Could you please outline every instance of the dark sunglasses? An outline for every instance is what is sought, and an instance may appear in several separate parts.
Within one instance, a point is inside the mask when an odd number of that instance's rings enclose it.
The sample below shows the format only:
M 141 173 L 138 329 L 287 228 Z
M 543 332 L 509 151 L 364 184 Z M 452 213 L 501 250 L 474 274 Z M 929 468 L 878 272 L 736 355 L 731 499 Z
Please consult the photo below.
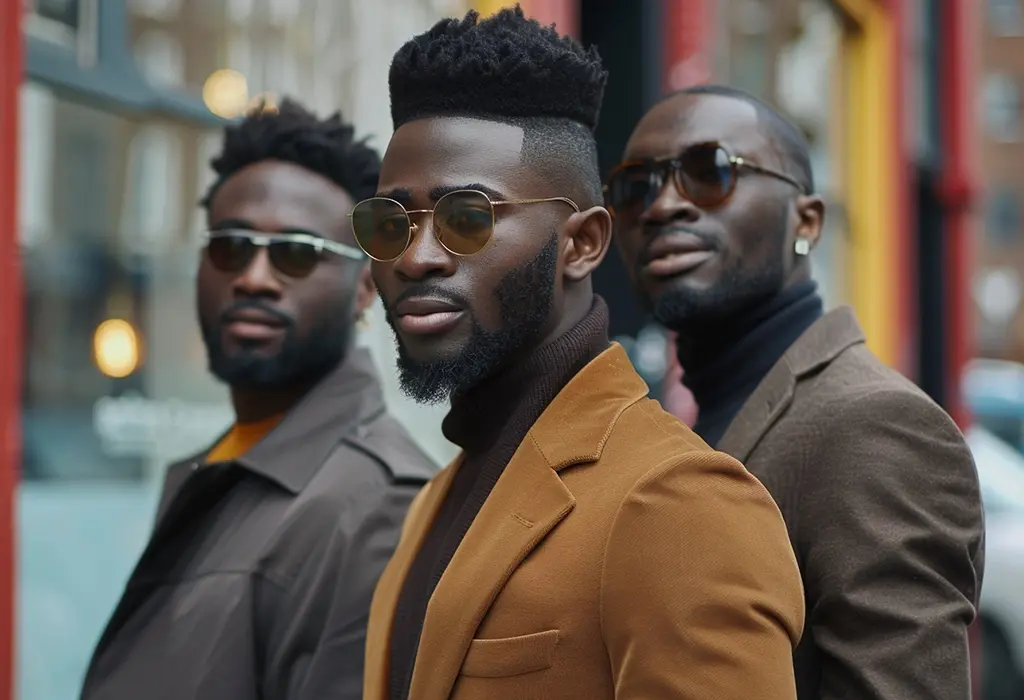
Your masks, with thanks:
M 250 265 L 259 248 L 266 248 L 268 257 L 273 267 L 282 274 L 294 278 L 303 278 L 312 273 L 321 260 L 324 253 L 331 253 L 353 260 L 366 260 L 357 248 L 309 234 L 266 234 L 243 230 L 214 230 L 207 234 L 206 253 L 211 264 L 219 271 L 229 273 L 240 273 Z
M 604 187 L 605 205 L 613 214 L 629 212 L 639 215 L 653 204 L 667 181 L 671 179 L 679 193 L 695 205 L 702 208 L 712 208 L 723 205 L 734 192 L 739 174 L 743 170 L 773 177 L 792 185 L 806 195 L 805 189 L 797 180 L 781 172 L 748 162 L 741 157 L 733 156 L 719 143 L 709 142 L 690 146 L 677 156 L 670 158 L 626 161 L 615 167 L 610 174 Z
M 431 214 L 433 234 L 441 245 L 449 252 L 460 257 L 481 253 L 491 241 L 495 224 L 495 207 L 501 205 L 528 204 L 550 202 L 564 202 L 579 212 L 579 207 L 570 199 L 563 197 L 532 199 L 493 201 L 484 193 L 476 190 L 456 190 L 439 198 L 432 209 L 408 210 L 399 202 L 385 197 L 374 197 L 359 202 L 350 214 L 355 240 L 368 257 L 380 262 L 390 262 L 402 256 L 409 246 L 419 226 L 411 221 L 411 215 Z

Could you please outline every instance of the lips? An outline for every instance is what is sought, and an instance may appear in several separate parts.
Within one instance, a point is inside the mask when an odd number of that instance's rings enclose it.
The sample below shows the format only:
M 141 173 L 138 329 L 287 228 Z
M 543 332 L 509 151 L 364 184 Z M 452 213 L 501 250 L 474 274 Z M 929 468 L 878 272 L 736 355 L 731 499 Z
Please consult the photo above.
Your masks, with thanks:
M 643 252 L 641 262 L 645 272 L 657 277 L 672 276 L 687 272 L 701 265 L 715 255 L 715 249 L 699 237 L 687 232 L 666 232 L 655 237 Z
M 413 335 L 422 335 L 439 334 L 451 329 L 460 321 L 464 314 L 463 308 L 447 300 L 434 297 L 410 297 L 404 299 L 395 306 L 393 312 L 397 324 L 405 333 Z
M 267 312 L 252 308 L 237 310 L 224 315 L 223 324 L 226 332 L 239 340 L 256 341 L 271 339 L 281 334 L 286 326 L 278 317 Z

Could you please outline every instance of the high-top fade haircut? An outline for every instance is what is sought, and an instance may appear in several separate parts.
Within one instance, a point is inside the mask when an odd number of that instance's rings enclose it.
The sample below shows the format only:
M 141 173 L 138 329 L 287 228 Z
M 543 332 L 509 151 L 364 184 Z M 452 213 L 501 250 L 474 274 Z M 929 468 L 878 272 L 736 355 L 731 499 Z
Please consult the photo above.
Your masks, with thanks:
M 588 50 L 572 38 L 559 36 L 553 26 L 544 26 L 526 17 L 518 4 L 483 20 L 472 9 L 461 19 L 443 19 L 426 32 L 408 41 L 394 56 L 389 75 L 392 120 L 395 130 L 405 123 L 423 118 L 452 116 L 473 117 L 514 124 L 524 129 L 523 162 L 585 209 L 602 203 L 601 180 L 594 137 L 607 76 L 595 47 Z
M 208 210 L 212 199 L 224 182 L 245 167 L 266 160 L 276 160 L 292 163 L 331 180 L 357 201 L 373 195 L 379 178 L 381 162 L 379 153 L 367 144 L 366 139 L 356 139 L 354 126 L 344 121 L 339 111 L 322 120 L 294 100 L 286 98 L 275 108 L 261 102 L 241 120 L 225 128 L 222 152 L 209 163 L 217 177 L 199 203 Z

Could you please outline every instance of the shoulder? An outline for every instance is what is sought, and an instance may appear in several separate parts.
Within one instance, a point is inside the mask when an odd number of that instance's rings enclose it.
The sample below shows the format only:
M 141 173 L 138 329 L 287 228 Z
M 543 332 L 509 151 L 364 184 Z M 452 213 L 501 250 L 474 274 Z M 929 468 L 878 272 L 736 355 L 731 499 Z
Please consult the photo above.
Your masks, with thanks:
M 438 466 L 412 438 L 401 424 L 386 412 L 342 436 L 327 459 L 322 472 L 325 477 L 344 480 L 359 476 L 379 480 L 388 485 L 420 488 L 438 472 Z
M 680 421 L 640 404 L 623 416 L 621 430 L 640 443 L 635 461 L 624 460 L 614 465 L 629 471 L 631 482 L 624 490 L 613 517 L 604 552 L 603 597 L 605 614 L 609 604 L 634 605 L 636 595 L 665 603 L 658 615 L 702 601 L 707 612 L 721 599 L 730 614 L 751 603 L 767 613 L 785 633 L 785 650 L 799 639 L 803 623 L 803 590 L 796 561 L 781 513 L 766 488 L 733 457 L 708 447 Z M 674 590 L 669 594 L 661 588 L 664 583 Z M 672 576 L 664 576 L 664 571 L 676 571 Z
M 608 441 L 606 453 L 627 476 L 624 503 L 653 489 L 672 495 L 677 499 L 671 506 L 687 510 L 683 522 L 702 529 L 708 521 L 704 514 L 717 521 L 725 510 L 755 503 L 765 508 L 770 519 L 780 518 L 777 507 L 765 488 L 739 461 L 724 453 L 712 449 L 683 422 L 665 411 L 655 401 L 645 400 L 632 406 L 624 412 Z M 742 522 L 753 519 L 740 512 L 736 521 Z M 691 514 L 708 511 L 694 519 Z
M 798 390 L 798 400 L 805 404 L 805 410 L 813 410 L 818 417 L 820 453 L 833 454 L 855 445 L 859 453 L 891 449 L 898 441 L 903 448 L 915 448 L 922 451 L 922 457 L 937 450 L 945 454 L 946 460 L 973 469 L 973 462 L 962 434 L 950 415 L 922 390 L 901 374 L 885 365 L 861 345 L 844 353 L 818 376 L 811 379 L 805 391 Z M 912 450 L 903 449 L 904 456 L 912 456 Z

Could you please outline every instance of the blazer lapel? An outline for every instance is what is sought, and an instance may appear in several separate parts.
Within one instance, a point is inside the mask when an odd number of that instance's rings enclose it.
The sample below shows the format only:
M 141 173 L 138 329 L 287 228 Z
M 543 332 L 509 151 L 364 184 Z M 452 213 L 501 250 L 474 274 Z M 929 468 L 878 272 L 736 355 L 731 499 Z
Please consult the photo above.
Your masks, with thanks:
M 440 580 L 427 608 L 408 700 L 446 700 L 458 675 L 465 655 L 477 629 L 491 604 L 512 573 L 533 549 L 574 507 L 576 501 L 556 473 L 547 463 L 529 438 L 522 444 L 495 485 Z
M 364 697 L 368 700 L 386 700 L 388 684 L 387 673 L 391 634 L 396 606 L 406 576 L 448 492 L 454 475 L 463 462 L 461 453 L 450 465 L 436 476 L 424 490 L 421 502 L 415 503 L 407 516 L 401 539 L 392 557 L 377 583 L 371 605 L 370 619 L 374 620 L 374 624 L 368 625 L 364 677 Z
M 732 456 L 741 462 L 745 462 L 754 448 L 768 430 L 789 405 L 792 400 L 796 379 L 784 357 L 776 363 L 744 404 L 723 435 L 716 449 Z
M 772 368 L 745 403 L 715 448 L 734 457 L 741 462 L 745 462 L 766 433 L 785 412 L 792 401 L 797 383 L 801 378 L 827 364 L 852 345 L 864 342 L 864 335 L 850 307 L 840 307 L 826 314 L 805 331 Z
M 573 509 L 576 501 L 557 473 L 566 466 L 599 460 L 610 425 L 624 409 L 647 394 L 647 386 L 633 368 L 624 350 L 615 343 L 576 375 L 541 415 L 504 470 L 461 543 L 428 604 L 408 700 L 447 700 L 457 679 L 463 660 L 481 622 L 508 579 L 528 555 Z M 394 595 L 389 595 L 388 605 L 393 609 Z

